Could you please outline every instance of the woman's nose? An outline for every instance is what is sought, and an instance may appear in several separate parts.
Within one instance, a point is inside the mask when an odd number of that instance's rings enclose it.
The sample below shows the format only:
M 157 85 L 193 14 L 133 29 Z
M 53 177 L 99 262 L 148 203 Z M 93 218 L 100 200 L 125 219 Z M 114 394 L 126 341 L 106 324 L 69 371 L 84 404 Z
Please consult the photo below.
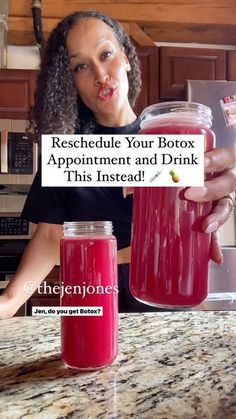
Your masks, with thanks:
M 108 75 L 106 70 L 103 67 L 97 66 L 96 67 L 94 70 L 95 84 L 97 85 L 101 85 L 108 81 L 109 79 L 109 75 Z

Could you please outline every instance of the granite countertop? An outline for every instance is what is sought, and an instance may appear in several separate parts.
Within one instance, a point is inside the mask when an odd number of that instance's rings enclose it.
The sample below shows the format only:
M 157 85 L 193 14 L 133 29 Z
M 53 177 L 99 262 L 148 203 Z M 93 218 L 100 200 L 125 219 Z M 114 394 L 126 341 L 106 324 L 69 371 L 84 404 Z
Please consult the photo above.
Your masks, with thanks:
M 114 418 L 185 419 L 236 419 L 236 312 L 163 312 L 158 313 L 120 314 L 120 352 L 114 364 L 102 370 L 83 373 L 76 373 L 67 369 L 60 360 L 60 319 L 56 317 L 20 317 L 0 321 L 0 417 L 6 419 L 24 418 L 41 419 L 68 418 L 91 419 L 95 418 L 106 419 Z

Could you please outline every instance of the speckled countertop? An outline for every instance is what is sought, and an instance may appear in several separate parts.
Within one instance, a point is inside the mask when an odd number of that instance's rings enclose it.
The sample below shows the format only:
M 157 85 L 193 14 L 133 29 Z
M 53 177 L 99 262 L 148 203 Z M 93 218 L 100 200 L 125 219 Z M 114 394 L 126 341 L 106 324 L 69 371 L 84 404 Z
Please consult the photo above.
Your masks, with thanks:
M 14 318 L 0 322 L 0 418 L 7 419 L 23 418 L 42 419 L 67 418 L 90 419 L 96 418 L 105 419 L 117 418 L 182 419 L 236 419 L 236 312 L 193 312 L 175 313 L 153 313 L 120 315 L 120 354 L 112 366 L 99 371 L 80 373 L 71 372 L 60 361 L 60 319 L 56 317 L 36 317 Z

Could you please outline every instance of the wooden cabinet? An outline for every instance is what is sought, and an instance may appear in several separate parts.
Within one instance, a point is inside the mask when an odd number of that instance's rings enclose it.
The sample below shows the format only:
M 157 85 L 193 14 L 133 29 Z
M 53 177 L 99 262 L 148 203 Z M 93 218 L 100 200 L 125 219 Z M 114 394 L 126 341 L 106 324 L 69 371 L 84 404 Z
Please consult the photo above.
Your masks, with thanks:
M 185 81 L 189 79 L 196 80 L 226 80 L 226 64 L 227 54 L 225 50 L 212 49 L 173 47 L 160 47 L 160 100 L 180 100 L 185 98 Z
M 27 315 L 32 315 L 32 307 L 39 306 L 60 306 L 60 297 L 59 274 L 59 266 L 53 267 L 53 269 L 42 284 L 41 283 L 40 289 L 36 291 L 28 301 L 27 304 Z
M 228 56 L 227 76 L 227 80 L 233 81 L 236 80 L 236 50 L 232 50 L 227 52 Z
M 37 71 L 31 70 L 5 69 L 0 69 L 0 119 L 17 119 L 24 120 L 28 119 L 28 113 L 30 108 L 33 104 L 34 100 L 34 91 L 36 86 L 37 78 Z
M 140 46 L 136 46 L 141 66 L 142 78 L 142 89 L 134 109 L 137 114 L 140 114 L 145 107 L 154 103 L 157 103 L 159 98 L 159 59 L 158 48 L 154 46 L 146 46 L 142 47 Z
M 236 80 L 236 50 L 228 51 L 220 49 L 191 48 L 183 47 L 168 47 L 142 46 L 136 45 L 138 56 L 141 64 L 142 78 L 142 88 L 141 93 L 135 105 L 135 113 L 140 114 L 144 108 L 151 104 L 161 101 L 176 100 L 185 99 L 185 81 L 189 79 L 198 80 Z M 38 71 L 34 70 L 0 69 L 0 119 L 28 119 L 28 112 L 34 101 L 34 92 L 36 87 Z

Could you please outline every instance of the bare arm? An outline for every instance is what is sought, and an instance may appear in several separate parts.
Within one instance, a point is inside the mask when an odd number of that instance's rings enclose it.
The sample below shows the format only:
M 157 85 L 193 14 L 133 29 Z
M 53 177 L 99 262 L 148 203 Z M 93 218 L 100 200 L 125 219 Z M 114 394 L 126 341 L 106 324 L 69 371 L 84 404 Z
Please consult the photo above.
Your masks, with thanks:
M 27 300 L 37 287 L 45 278 L 59 259 L 59 245 L 62 234 L 62 225 L 39 223 L 36 231 L 29 243 L 23 255 L 17 271 L 0 298 L 0 319 L 12 317 L 22 304 Z M 35 284 L 31 294 L 25 291 L 24 286 L 29 280 Z

